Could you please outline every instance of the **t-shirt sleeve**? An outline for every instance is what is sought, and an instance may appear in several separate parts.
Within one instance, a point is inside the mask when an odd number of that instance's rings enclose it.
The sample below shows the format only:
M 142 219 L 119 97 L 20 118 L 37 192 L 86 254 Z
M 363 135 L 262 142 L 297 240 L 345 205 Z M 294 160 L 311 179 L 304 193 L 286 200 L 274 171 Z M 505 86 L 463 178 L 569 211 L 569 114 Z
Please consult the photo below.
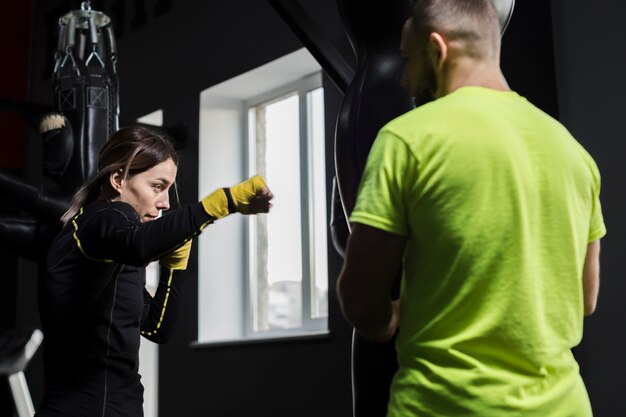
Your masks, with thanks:
M 409 236 L 409 227 L 407 218 L 407 202 L 405 188 L 407 179 L 413 177 L 408 173 L 414 165 L 412 155 L 406 143 L 392 133 L 383 129 L 375 140 L 369 155 L 360 185 L 355 207 L 350 217 L 350 221 L 365 224 L 392 233 L 403 236 Z
M 599 171 L 595 162 L 591 159 L 591 168 L 594 179 L 594 184 L 592 209 L 588 242 L 592 242 L 601 238 L 607 233 L 604 222 L 600 200 L 600 195 L 601 179 Z

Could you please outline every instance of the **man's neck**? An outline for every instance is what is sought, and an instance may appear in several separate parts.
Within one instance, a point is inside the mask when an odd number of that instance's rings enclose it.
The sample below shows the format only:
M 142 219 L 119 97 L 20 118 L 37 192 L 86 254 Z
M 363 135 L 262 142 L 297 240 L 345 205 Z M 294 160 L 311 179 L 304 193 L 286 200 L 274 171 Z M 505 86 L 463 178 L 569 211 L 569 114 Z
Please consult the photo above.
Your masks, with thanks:
M 487 88 L 499 91 L 511 91 L 499 67 L 496 63 L 486 62 L 477 63 L 469 59 L 459 59 L 457 62 L 449 64 L 442 72 L 439 80 L 438 97 L 449 94 L 463 87 L 470 86 L 475 86 Z

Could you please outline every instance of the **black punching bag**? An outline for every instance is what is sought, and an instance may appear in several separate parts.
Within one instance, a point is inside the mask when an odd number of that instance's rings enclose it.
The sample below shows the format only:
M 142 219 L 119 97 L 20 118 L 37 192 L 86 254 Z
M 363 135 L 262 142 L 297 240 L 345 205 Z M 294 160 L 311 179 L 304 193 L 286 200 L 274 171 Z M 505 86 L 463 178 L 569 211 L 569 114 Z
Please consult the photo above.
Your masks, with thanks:
M 59 19 L 59 33 L 57 50 L 55 55 L 56 63 L 53 76 L 54 100 L 54 110 L 65 116 L 71 128 L 69 135 L 73 148 L 72 152 L 67 153 L 68 161 L 64 172 L 55 179 L 60 182 L 62 188 L 73 193 L 83 182 L 96 173 L 98 154 L 102 146 L 118 128 L 119 107 L 118 102 L 117 50 L 110 18 L 101 12 L 92 10 L 88 1 L 83 1 L 80 10 L 72 11 Z
M 357 58 L 357 71 L 345 94 L 337 122 L 335 142 L 335 159 L 338 187 L 344 213 L 337 213 L 338 204 L 334 205 L 333 218 L 342 216 L 347 219 L 355 205 L 358 187 L 371 146 L 379 130 L 388 122 L 413 108 L 413 102 L 409 93 L 400 86 L 405 64 L 398 52 L 402 27 L 412 8 L 413 0 L 386 1 L 382 0 L 337 0 L 338 8 Z M 367 341 L 354 331 L 352 349 L 352 372 L 354 417 L 385 416 L 391 380 L 397 368 L 394 344 L 390 342 L 381 344 Z M 345 247 L 346 236 L 335 236 L 335 246 Z
M 337 5 L 357 59 L 357 71 L 345 94 L 337 122 L 335 142 L 335 165 L 341 199 L 345 216 L 349 215 L 354 208 L 358 186 L 371 146 L 378 132 L 386 123 L 414 107 L 409 93 L 400 86 L 405 64 L 398 52 L 402 27 L 411 10 L 413 0 L 386 1 L 378 0 L 338 0 Z

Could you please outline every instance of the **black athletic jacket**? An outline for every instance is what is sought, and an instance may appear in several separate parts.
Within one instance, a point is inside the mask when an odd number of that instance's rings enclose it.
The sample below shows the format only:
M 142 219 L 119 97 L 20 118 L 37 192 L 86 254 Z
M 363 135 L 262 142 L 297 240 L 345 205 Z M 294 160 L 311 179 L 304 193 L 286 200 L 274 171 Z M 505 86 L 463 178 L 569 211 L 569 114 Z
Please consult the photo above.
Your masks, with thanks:
M 154 299 L 145 289 L 145 265 L 176 249 L 198 233 L 213 220 L 204 210 L 200 202 L 173 211 L 156 220 L 142 223 L 133 208 L 126 203 L 97 201 L 85 206 L 58 234 L 48 253 L 46 269 L 39 282 L 39 306 L 45 338 L 44 345 L 45 393 L 37 416 L 126 417 L 142 416 L 143 390 L 138 372 L 138 355 L 140 334 L 157 343 L 165 342 L 171 334 L 178 310 L 179 298 L 182 292 L 184 271 L 176 271 L 161 267 L 160 281 Z

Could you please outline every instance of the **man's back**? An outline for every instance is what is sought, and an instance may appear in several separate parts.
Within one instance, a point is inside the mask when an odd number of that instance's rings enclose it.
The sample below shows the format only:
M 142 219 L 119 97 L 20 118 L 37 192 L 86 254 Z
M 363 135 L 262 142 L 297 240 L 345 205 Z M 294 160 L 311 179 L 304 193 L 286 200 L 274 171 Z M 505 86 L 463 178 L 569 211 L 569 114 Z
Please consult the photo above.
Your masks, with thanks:
M 465 87 L 396 119 L 384 128 L 373 148 L 358 201 L 350 220 L 408 237 L 404 266 L 400 328 L 397 340 L 399 370 L 394 381 L 389 415 L 462 415 L 585 416 L 591 415 L 587 396 L 570 349 L 581 341 L 583 312 L 582 273 L 587 244 L 605 234 L 598 201 L 599 175 L 592 159 L 561 125 L 514 93 L 475 87 Z

